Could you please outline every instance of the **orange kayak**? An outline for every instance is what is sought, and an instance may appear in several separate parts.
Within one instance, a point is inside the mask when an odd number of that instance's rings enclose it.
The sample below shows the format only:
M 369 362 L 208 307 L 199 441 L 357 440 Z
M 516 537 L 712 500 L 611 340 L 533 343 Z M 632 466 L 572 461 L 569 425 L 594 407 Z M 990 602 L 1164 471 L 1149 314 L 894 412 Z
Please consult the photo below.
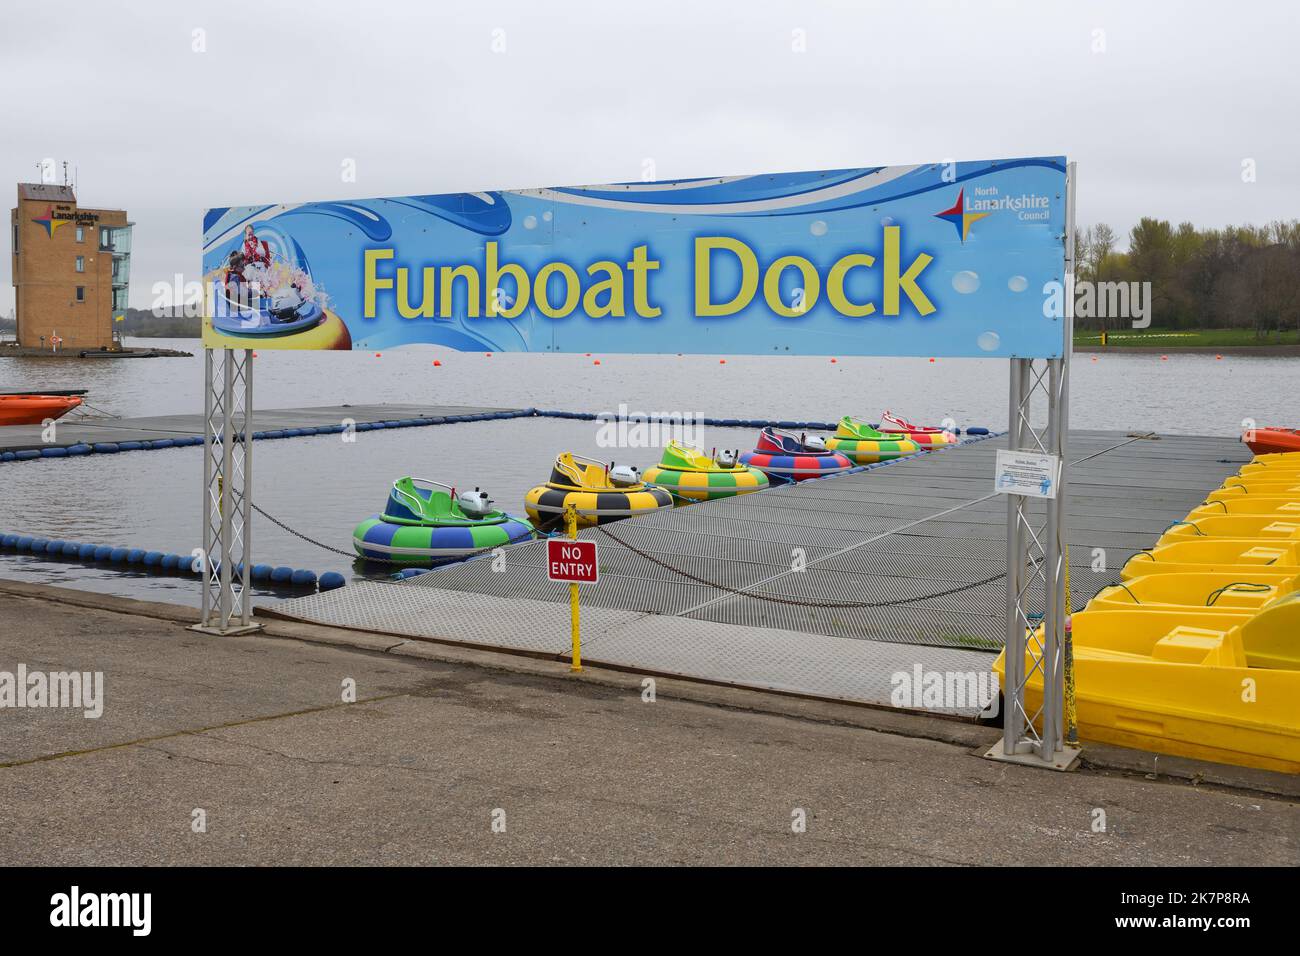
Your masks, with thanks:
M 0 426 L 9 425 L 40 424 L 47 419 L 57 419 L 82 403 L 82 399 L 76 396 L 30 395 L 0 395 Z
M 1263 454 L 1300 451 L 1300 430 L 1283 428 L 1257 428 L 1244 434 L 1243 439 L 1255 454 Z

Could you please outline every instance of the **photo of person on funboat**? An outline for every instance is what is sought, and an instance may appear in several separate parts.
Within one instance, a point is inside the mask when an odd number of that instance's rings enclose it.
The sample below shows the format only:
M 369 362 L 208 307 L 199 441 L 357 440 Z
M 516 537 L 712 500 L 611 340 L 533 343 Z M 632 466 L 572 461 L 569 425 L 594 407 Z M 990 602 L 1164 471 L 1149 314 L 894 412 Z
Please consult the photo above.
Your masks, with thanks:
M 277 342 L 277 346 L 310 349 L 350 349 L 350 335 L 341 319 L 324 306 L 326 298 L 314 285 L 308 272 L 272 251 L 270 243 L 257 235 L 254 225 L 245 226 L 241 243 L 229 251 L 223 263 L 208 278 L 208 287 L 213 299 L 208 314 L 210 344 L 244 348 L 249 343 L 236 340 L 293 337 L 293 344 Z

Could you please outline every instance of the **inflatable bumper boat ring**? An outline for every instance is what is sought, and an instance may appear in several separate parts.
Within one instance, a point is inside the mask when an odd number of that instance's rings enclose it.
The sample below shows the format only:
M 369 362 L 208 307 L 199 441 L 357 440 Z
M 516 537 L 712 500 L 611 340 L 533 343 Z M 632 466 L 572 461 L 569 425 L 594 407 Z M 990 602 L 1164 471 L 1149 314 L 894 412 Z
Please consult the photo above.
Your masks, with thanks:
M 423 565 L 464 559 L 491 549 L 531 538 L 535 531 L 529 522 L 490 508 L 490 499 L 482 499 L 486 505 L 473 508 L 471 514 L 465 511 L 450 487 L 427 479 L 404 477 L 394 483 L 383 514 L 374 516 L 360 523 L 353 532 L 353 546 L 359 557 Z
M 740 456 L 741 463 L 761 471 L 773 479 L 784 481 L 798 481 L 829 476 L 847 471 L 853 467 L 853 463 L 848 457 L 835 451 L 810 447 L 798 437 L 769 426 L 761 431 L 755 449 Z
M 579 527 L 588 527 L 672 507 L 674 499 L 668 490 L 639 480 L 629 483 L 614 480 L 617 469 L 605 463 L 566 452 L 557 456 L 549 482 L 529 490 L 526 496 L 526 513 L 533 522 L 548 528 L 560 526 L 562 517 L 570 503 L 576 508 Z

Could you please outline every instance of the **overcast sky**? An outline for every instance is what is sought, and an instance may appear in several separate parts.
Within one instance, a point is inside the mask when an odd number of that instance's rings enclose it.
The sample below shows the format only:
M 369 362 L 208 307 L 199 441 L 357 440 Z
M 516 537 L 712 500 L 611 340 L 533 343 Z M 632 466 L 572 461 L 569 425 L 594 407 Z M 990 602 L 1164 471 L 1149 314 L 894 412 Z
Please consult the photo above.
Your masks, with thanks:
M 81 204 L 126 209 L 136 224 L 131 302 L 148 308 L 154 281 L 197 277 L 202 211 L 208 206 L 641 180 L 649 162 L 658 179 L 1064 153 L 1080 163 L 1079 222 L 1107 221 L 1123 235 L 1142 214 L 1211 226 L 1300 216 L 1300 20 L 1291 2 L 1083 2 L 768 2 L 761 0 L 384 2 L 377 0 L 166 2 L 80 2 L 6 4 L 0 18 L 0 178 L 7 184 L 38 179 L 37 163 L 46 156 L 76 165 Z M 0 312 L 8 314 L 13 302 L 8 237 L 0 266 Z M 342 181 L 343 162 L 355 160 L 356 182 Z M 1255 160 L 1256 182 L 1241 179 L 1245 159 Z

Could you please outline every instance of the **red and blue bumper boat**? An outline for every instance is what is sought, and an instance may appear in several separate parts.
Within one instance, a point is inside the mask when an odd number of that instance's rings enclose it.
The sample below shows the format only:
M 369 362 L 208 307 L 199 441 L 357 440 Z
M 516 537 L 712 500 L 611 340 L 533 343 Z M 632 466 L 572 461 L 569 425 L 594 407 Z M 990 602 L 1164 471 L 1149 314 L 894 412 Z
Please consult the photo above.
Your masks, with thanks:
M 769 426 L 761 431 L 754 450 L 740 455 L 740 461 L 744 464 L 764 472 L 772 482 L 791 482 L 824 477 L 849 471 L 855 465 L 845 455 L 829 450 L 822 439 L 816 436 L 798 435 Z

